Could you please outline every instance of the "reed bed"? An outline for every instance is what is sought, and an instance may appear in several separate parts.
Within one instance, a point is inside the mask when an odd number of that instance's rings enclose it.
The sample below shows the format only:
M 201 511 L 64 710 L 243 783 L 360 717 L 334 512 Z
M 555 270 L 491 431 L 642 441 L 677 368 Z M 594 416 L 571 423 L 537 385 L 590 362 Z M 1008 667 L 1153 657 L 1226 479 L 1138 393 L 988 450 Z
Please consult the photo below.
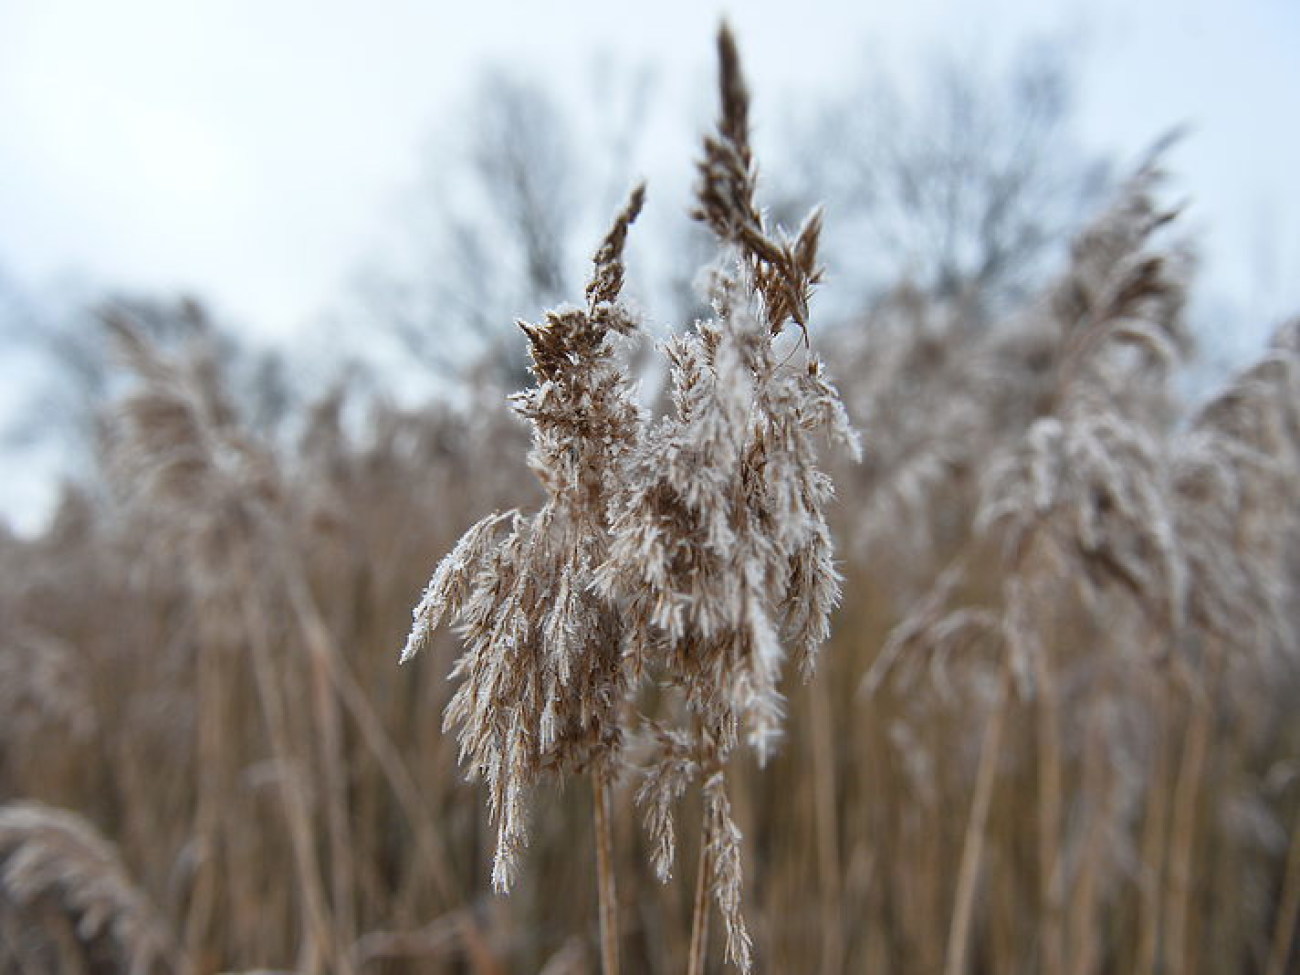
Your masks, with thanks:
M 636 320 L 622 300 L 624 244 L 644 197 L 635 190 L 597 253 L 585 301 L 524 327 L 535 384 L 512 401 L 491 388 L 473 408 L 397 409 L 341 385 L 309 409 L 294 440 L 261 434 L 230 391 L 212 324 L 199 320 L 188 347 L 161 350 L 126 316 L 110 313 L 127 392 L 106 406 L 94 480 L 67 492 L 43 536 L 0 541 L 0 971 L 414 973 L 769 971 L 911 973 L 1290 972 L 1300 966 L 1300 389 L 1300 323 L 1281 326 L 1263 357 L 1192 413 L 1173 384 L 1188 347 L 1184 302 L 1195 269 L 1153 162 L 1139 170 L 1076 242 L 1056 278 L 1001 325 L 971 327 L 960 303 L 901 287 L 846 327 L 822 329 L 815 316 L 817 216 L 790 234 L 769 224 L 757 201 L 745 89 L 733 43 L 723 34 L 720 119 L 700 162 L 698 217 L 716 236 L 720 257 L 708 276 L 715 316 L 668 341 L 669 401 L 646 404 L 635 394 Z

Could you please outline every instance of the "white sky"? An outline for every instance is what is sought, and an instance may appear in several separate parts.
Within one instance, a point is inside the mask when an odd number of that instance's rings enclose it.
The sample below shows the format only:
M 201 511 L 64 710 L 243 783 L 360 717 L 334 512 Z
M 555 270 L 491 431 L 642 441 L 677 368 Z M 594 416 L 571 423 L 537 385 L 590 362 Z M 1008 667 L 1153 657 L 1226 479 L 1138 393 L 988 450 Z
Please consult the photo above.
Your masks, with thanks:
M 933 47 L 1010 49 L 1028 33 L 1063 30 L 1078 38 L 1084 75 L 1079 120 L 1085 145 L 1130 160 L 1175 123 L 1191 123 L 1192 133 L 1169 159 L 1202 248 L 1206 289 L 1224 296 L 1247 325 L 1217 341 L 1246 355 L 1279 318 L 1300 308 L 1300 0 L 1035 0 L 879 2 L 647 0 L 629 6 L 612 0 L 476 0 L 456 4 L 430 0 L 0 0 L 0 273 L 39 295 L 67 276 L 159 295 L 182 289 L 215 301 L 222 317 L 282 336 L 309 322 L 337 298 L 416 172 L 421 146 L 486 63 L 515 61 L 572 94 L 589 85 L 595 60 L 658 66 L 658 115 L 677 115 L 655 147 L 676 157 L 700 119 L 691 117 L 712 85 L 713 33 L 724 10 L 734 24 L 756 100 L 755 121 L 777 123 L 800 90 L 834 90 L 869 56 L 903 67 Z M 6 477 L 0 485 L 0 511 L 31 510 L 46 481 Z M 7 389 L 24 368 L 17 357 L 0 355 L 0 387 Z
M 421 141 L 484 60 L 514 60 L 563 82 L 584 75 L 599 50 L 635 61 L 657 60 L 669 84 L 708 84 L 718 3 L 668 0 L 651 3 L 368 0 L 0 0 L 0 268 L 29 285 L 75 269 L 98 281 L 147 289 L 192 288 L 244 319 L 278 331 L 306 319 L 335 293 L 400 184 L 409 176 Z M 1230 291 L 1253 294 L 1263 316 L 1300 306 L 1300 160 L 1300 4 L 1293 0 L 1100 2 L 1087 5 L 1007 0 L 977 5 L 924 0 L 901 4 L 772 1 L 730 4 L 760 113 L 793 87 L 831 87 L 869 50 L 905 60 L 925 42 L 1010 44 L 1031 30 L 1069 28 L 1084 46 L 1083 134 L 1094 144 L 1130 156 L 1171 125 L 1187 120 L 1196 128 L 1172 159 L 1197 227 L 1204 229 L 1211 273 Z

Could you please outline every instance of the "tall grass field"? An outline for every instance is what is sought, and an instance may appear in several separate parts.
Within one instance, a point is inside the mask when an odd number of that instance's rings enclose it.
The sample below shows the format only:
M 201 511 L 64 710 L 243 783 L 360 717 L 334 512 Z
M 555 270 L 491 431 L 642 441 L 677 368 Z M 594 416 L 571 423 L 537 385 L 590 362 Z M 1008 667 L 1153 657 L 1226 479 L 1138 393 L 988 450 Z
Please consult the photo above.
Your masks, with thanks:
M 622 289 L 648 187 L 632 187 L 593 252 L 587 289 L 520 328 L 531 374 L 521 393 L 481 385 L 473 403 L 399 409 L 341 385 L 317 398 L 288 437 L 266 435 L 233 391 L 212 325 L 197 305 L 173 308 L 189 339 L 162 345 L 128 313 L 108 313 L 122 391 L 104 406 L 92 475 L 64 492 L 54 523 L 35 540 L 0 532 L 0 973 L 402 975 L 758 972 L 887 975 L 1287 975 L 1300 966 L 1300 319 L 1279 327 L 1260 360 L 1191 408 L 1175 382 L 1191 346 L 1185 304 L 1195 271 L 1185 233 L 1165 198 L 1159 157 L 1135 169 L 1078 235 L 1051 280 L 994 324 L 972 316 L 970 298 L 901 284 L 846 326 L 823 328 L 816 315 L 821 213 L 781 227 L 767 213 L 750 138 L 750 98 L 733 38 L 720 32 L 717 122 L 700 149 L 694 214 L 715 248 L 699 279 L 709 314 L 655 343 Z

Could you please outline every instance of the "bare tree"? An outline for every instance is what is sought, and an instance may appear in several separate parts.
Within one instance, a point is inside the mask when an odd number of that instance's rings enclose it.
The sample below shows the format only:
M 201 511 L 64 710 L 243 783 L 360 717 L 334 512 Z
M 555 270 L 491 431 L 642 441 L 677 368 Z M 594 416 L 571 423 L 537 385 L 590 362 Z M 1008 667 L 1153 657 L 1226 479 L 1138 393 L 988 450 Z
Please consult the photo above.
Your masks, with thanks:
M 426 367 L 447 375 L 462 372 L 468 359 L 479 357 L 504 334 L 513 336 L 512 321 L 556 301 L 566 292 L 574 226 L 573 187 L 581 178 L 568 121 L 557 99 L 545 88 L 502 69 L 483 75 L 455 123 L 429 142 L 416 184 L 407 191 L 391 252 L 358 273 L 354 297 L 360 313 L 378 329 L 395 337 L 404 352 Z M 523 370 L 522 358 L 510 370 Z
M 938 297 L 967 299 L 977 313 L 999 312 L 1042 278 L 1045 261 L 1097 203 L 1109 182 L 1105 163 L 1079 148 L 1073 129 L 1075 65 L 1062 44 L 1041 40 L 1022 45 L 1003 70 L 992 70 L 980 57 L 947 55 L 934 58 L 911 89 L 882 67 L 871 68 L 845 96 L 829 101 L 806 122 L 798 124 L 791 144 L 802 147 L 803 187 L 792 196 L 823 196 L 838 225 L 830 226 L 836 276 L 880 288 L 905 277 Z
M 485 69 L 461 104 L 423 146 L 417 178 L 401 193 L 399 214 L 388 225 L 386 245 L 355 276 L 341 323 L 350 333 L 386 336 L 410 363 L 448 379 L 487 368 L 510 387 L 523 386 L 528 380 L 514 324 L 578 291 L 585 264 L 585 244 L 624 197 L 657 82 L 649 66 L 597 60 L 590 65 L 587 97 L 562 97 L 552 83 L 512 66 Z

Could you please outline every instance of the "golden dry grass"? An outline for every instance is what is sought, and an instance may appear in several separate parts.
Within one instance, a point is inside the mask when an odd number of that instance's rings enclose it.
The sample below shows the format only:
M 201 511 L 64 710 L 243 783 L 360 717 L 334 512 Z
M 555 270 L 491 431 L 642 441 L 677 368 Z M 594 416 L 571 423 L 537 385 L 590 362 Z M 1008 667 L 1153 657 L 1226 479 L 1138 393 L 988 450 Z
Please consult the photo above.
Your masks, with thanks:
M 588 303 L 527 328 L 538 385 L 516 401 L 535 438 L 497 401 L 469 412 L 373 407 L 365 424 L 347 426 L 343 390 L 314 407 L 296 444 L 270 443 L 242 420 L 210 346 L 166 356 L 116 321 L 133 390 L 110 408 L 94 489 L 70 493 L 42 538 L 0 543 L 0 972 L 597 972 L 602 914 L 626 972 L 682 972 L 689 964 L 698 872 L 725 918 L 703 943 L 712 971 L 751 948 L 758 971 L 912 973 L 1294 972 L 1300 867 L 1300 323 L 1280 329 L 1263 359 L 1188 417 L 1170 383 L 1185 344 L 1184 297 L 1190 269 L 1146 169 L 1078 241 L 1055 283 L 1000 328 L 964 328 L 961 308 L 903 288 L 850 329 L 825 334 L 807 314 L 818 224 L 783 239 L 755 206 L 742 83 L 724 44 L 723 121 L 706 147 L 700 215 L 731 250 L 716 279 L 719 321 L 671 344 L 677 399 L 653 420 L 629 392 L 628 362 L 606 340 L 633 325 L 618 303 L 623 239 L 639 204 L 635 196 L 598 255 Z M 867 451 L 863 464 L 827 450 L 836 500 L 812 468 L 810 429 L 834 424 L 834 394 L 808 362 L 805 341 L 830 361 Z M 843 601 L 811 682 L 779 673 L 760 616 L 788 651 L 811 658 L 834 597 L 822 503 L 843 572 Z M 421 605 L 412 663 L 394 665 L 427 574 L 462 539 Z M 782 708 L 784 736 L 763 769 L 738 741 L 769 742 Z M 601 911 L 596 883 L 598 850 L 618 886 Z M 432 626 L 440 601 L 465 622 L 459 635 Z M 508 593 L 528 602 L 522 624 L 499 605 Z M 487 780 L 484 788 L 463 781 L 462 757 Z M 552 772 L 596 769 L 561 788 Z M 485 512 L 537 512 L 483 522 Z

